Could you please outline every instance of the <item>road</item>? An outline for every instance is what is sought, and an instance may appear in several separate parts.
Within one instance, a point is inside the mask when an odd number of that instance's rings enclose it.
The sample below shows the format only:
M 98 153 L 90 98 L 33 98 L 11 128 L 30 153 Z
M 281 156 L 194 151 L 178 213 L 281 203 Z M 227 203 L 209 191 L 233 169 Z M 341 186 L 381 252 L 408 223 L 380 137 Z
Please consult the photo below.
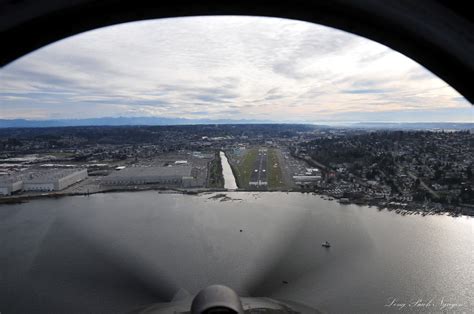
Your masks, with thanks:
M 420 185 L 429 193 L 436 198 L 439 198 L 439 195 L 433 190 L 422 180 L 418 177 L 409 171 L 407 169 L 406 173 L 413 179 L 416 180 L 420 180 Z
M 305 158 L 304 156 L 304 159 L 315 164 L 318 167 L 325 170 L 327 169 L 327 167 L 319 162 L 315 160 L 311 157 L 310 156 L 306 156 Z

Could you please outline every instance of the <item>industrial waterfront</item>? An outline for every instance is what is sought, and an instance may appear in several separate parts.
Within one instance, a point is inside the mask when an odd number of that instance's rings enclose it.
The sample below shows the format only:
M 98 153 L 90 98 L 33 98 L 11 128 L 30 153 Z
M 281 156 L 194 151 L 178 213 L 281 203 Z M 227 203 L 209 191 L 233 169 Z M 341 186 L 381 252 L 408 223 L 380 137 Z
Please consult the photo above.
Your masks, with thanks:
M 127 192 L 37 200 L 28 204 L 0 205 L 0 236 L 2 250 L 0 254 L 2 312 L 53 312 L 55 308 L 68 306 L 79 312 L 116 312 L 159 301 L 152 294 L 138 295 L 127 292 L 126 285 L 134 285 L 133 278 L 144 278 L 150 286 L 159 286 L 161 282 L 170 282 L 173 289 L 184 289 L 192 294 L 208 284 L 219 283 L 229 285 L 243 295 L 270 296 L 302 302 L 331 313 L 401 312 L 398 308 L 390 304 L 395 297 L 398 303 L 433 302 L 432 307 L 418 308 L 418 312 L 469 312 L 472 307 L 472 274 L 473 220 L 469 217 L 429 216 L 405 216 L 364 206 L 344 205 L 311 194 L 276 192 L 227 192 L 225 198 L 218 198 L 214 192 L 200 195 L 164 194 L 149 191 L 133 193 Z M 330 249 L 322 248 L 320 243 L 327 240 L 333 245 Z M 441 309 L 441 301 L 451 306 L 450 311 Z M 77 286 L 84 287 L 78 294 Z
M 294 125 L 262 124 L 258 125 L 127 126 L 119 127 L 20 129 L 0 129 L 0 203 L 13 203 L 41 197 L 59 197 L 69 195 L 84 195 L 116 191 L 167 190 L 195 193 L 206 191 L 222 191 L 226 189 L 241 191 L 291 191 L 316 193 L 341 202 L 428 214 L 448 212 L 452 215 L 474 215 L 474 177 L 472 167 L 472 145 L 465 145 L 473 139 L 472 126 L 459 124 L 458 129 L 438 129 L 431 125 L 429 130 L 400 131 L 392 130 L 345 128 L 332 128 L 310 125 Z M 454 127 L 440 124 L 440 128 Z M 235 178 L 224 180 L 231 174 Z

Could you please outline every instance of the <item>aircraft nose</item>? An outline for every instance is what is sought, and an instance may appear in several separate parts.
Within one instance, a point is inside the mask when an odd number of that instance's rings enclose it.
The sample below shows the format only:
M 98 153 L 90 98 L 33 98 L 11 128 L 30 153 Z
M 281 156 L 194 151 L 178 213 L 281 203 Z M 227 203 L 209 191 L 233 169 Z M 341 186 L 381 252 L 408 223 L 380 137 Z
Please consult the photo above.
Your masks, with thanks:
M 236 292 L 227 286 L 219 285 L 211 285 L 200 291 L 193 300 L 191 307 L 191 314 L 210 314 L 237 313 L 242 314 L 244 313 L 241 301 Z

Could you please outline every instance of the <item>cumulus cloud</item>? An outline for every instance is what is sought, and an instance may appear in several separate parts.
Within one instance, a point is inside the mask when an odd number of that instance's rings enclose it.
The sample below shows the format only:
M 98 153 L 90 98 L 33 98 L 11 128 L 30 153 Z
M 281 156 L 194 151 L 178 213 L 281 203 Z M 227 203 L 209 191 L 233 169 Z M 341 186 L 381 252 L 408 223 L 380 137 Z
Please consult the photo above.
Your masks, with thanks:
M 0 118 L 78 118 L 112 116 L 152 116 L 201 118 L 264 119 L 278 121 L 308 122 L 342 120 L 406 119 L 413 112 L 427 114 L 418 116 L 422 121 L 446 120 L 446 116 L 453 121 L 472 121 L 472 113 L 469 103 L 448 85 L 418 64 L 389 48 L 361 37 L 323 26 L 297 21 L 271 18 L 227 17 L 196 17 L 154 20 L 117 25 L 80 34 L 42 48 L 0 69 Z

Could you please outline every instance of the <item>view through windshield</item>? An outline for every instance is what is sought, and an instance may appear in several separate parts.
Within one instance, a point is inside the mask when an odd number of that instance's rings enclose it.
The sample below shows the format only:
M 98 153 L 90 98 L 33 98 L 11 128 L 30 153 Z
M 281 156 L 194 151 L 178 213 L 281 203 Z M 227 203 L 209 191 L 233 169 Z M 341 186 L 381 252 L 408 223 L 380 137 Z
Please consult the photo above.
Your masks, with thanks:
M 210 285 L 221 284 L 235 290 L 245 312 L 412 313 L 467 313 L 472 311 L 474 182 L 473 171 L 473 106 L 443 81 L 412 60 L 380 44 L 335 29 L 299 21 L 258 17 L 217 16 L 165 19 L 122 24 L 80 34 L 42 48 L 0 69 L 0 313 L 61 312 L 95 313 L 140 312 L 189 312 L 195 295 Z

